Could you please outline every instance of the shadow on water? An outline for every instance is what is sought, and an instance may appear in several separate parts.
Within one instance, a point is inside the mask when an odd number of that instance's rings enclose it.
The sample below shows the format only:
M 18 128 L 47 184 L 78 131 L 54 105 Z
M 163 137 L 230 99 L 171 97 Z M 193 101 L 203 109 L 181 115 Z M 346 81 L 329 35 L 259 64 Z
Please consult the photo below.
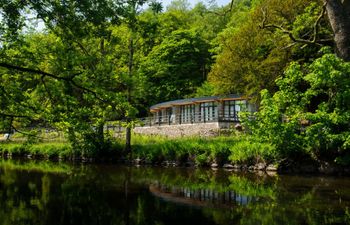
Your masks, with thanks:
M 17 224 L 121 224 L 160 224 L 202 224 L 333 224 L 350 224 L 350 178 L 291 176 L 269 176 L 265 174 L 236 173 L 220 170 L 173 168 L 128 167 L 108 165 L 76 165 L 60 163 L 45 162 L 0 160 L 0 225 Z

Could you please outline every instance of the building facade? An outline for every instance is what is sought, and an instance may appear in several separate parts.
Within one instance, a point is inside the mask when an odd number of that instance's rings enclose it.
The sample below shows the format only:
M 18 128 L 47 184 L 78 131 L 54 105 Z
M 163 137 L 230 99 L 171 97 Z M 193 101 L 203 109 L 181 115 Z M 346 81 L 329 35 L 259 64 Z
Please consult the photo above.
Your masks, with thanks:
M 142 126 L 136 127 L 134 131 L 141 134 L 159 135 L 174 136 L 172 137 L 183 136 L 197 135 L 204 136 L 212 136 L 219 132 L 222 129 L 230 128 L 239 123 L 239 113 L 243 111 L 248 112 L 252 112 L 256 111 L 255 105 L 251 104 L 246 97 L 238 95 L 230 95 L 226 96 L 216 96 L 196 98 L 184 99 L 160 103 L 153 106 L 149 109 L 153 116 L 143 119 Z

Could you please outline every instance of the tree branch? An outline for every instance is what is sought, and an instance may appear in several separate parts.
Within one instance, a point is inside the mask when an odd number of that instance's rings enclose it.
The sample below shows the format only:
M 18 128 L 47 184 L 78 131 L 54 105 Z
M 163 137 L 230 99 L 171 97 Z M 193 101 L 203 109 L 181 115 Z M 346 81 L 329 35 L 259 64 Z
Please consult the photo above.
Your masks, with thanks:
M 213 11 L 207 11 L 210 13 L 217 14 L 215 15 L 221 16 L 225 16 L 232 11 L 234 3 L 234 0 L 231 0 L 229 9 L 228 9 L 221 13 Z
M 45 77 L 45 76 L 53 78 L 53 79 L 66 81 L 70 83 L 74 86 L 86 92 L 94 95 L 94 97 L 103 102 L 107 102 L 105 100 L 99 97 L 97 93 L 76 83 L 72 78 L 68 78 L 59 76 L 39 70 L 35 69 L 27 68 L 9 64 L 7 63 L 0 62 L 0 67 L 4 67 L 4 68 L 17 70 L 23 72 L 27 72 L 32 73 L 39 74 Z
M 18 133 L 28 136 L 37 138 L 41 139 L 38 135 L 32 134 L 18 130 L 16 127 L 11 124 L 11 128 Z
M 52 104 L 54 102 L 50 91 L 47 87 L 45 80 L 45 76 L 42 75 L 41 78 L 41 82 L 43 83 L 45 90 L 47 93 Z
M 0 67 L 4 67 L 4 68 L 17 70 L 22 72 L 26 72 L 39 74 L 45 76 L 47 76 L 53 78 L 57 80 L 64 80 L 69 81 L 69 79 L 64 77 L 60 77 L 53 74 L 52 74 L 39 70 L 28 68 L 18 66 L 9 64 L 7 63 L 0 62 Z
M 261 10 L 263 14 L 263 20 L 260 26 L 258 26 L 262 29 L 268 29 L 270 28 L 279 30 L 283 33 L 288 35 L 291 40 L 296 43 L 301 43 L 309 45 L 316 45 L 320 46 L 324 45 L 321 43 L 329 42 L 329 40 L 327 39 L 318 39 L 317 37 L 319 33 L 319 26 L 320 22 L 324 15 L 326 11 L 326 6 L 328 1 L 326 1 L 322 8 L 322 10 L 320 14 L 314 24 L 313 29 L 313 36 L 312 40 L 299 38 L 295 37 L 292 31 L 287 29 L 280 25 L 272 24 L 268 24 L 266 23 L 267 19 L 267 14 L 266 10 L 262 9 Z
M 0 112 L 0 116 L 12 118 L 29 118 L 30 120 L 31 117 L 23 115 L 19 115 L 4 113 Z
M 325 2 L 322 7 L 322 10 L 320 14 L 315 22 L 314 27 L 314 34 L 313 41 L 315 42 L 317 41 L 317 37 L 319 32 L 319 25 L 322 18 L 325 14 L 326 10 L 326 7 L 328 3 L 328 0 L 326 1 Z

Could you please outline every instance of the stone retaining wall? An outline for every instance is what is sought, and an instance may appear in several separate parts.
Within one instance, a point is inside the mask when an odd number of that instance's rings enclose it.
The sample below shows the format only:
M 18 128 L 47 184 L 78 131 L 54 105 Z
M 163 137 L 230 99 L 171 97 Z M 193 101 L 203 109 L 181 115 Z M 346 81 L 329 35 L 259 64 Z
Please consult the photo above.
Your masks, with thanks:
M 219 122 L 214 122 L 212 123 L 201 123 L 191 124 L 171 125 L 167 125 L 147 127 L 138 127 L 134 128 L 134 132 L 137 134 L 152 135 L 161 135 L 171 137 L 194 136 L 204 136 L 202 137 L 216 136 L 220 132 L 220 128 L 222 128 L 222 124 L 217 123 Z

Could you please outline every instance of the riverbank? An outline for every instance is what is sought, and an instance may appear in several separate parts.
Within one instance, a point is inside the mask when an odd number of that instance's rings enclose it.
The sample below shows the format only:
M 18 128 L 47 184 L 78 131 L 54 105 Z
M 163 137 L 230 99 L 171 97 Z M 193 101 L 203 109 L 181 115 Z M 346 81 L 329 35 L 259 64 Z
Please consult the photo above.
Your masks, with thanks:
M 295 158 L 289 158 L 281 159 L 273 155 L 273 146 L 266 144 L 258 143 L 246 136 L 222 136 L 210 138 L 188 137 L 173 139 L 157 136 L 148 136 L 134 135 L 132 145 L 133 150 L 131 155 L 125 155 L 122 140 L 117 138 L 112 148 L 101 153 L 91 152 L 80 152 L 76 150 L 67 142 L 36 143 L 32 144 L 25 143 L 5 142 L 1 142 L 0 149 L 0 156 L 4 158 L 20 158 L 39 159 L 57 161 L 98 162 L 108 162 L 139 165 L 151 165 L 169 167 L 201 167 L 224 168 L 228 170 L 243 171 L 262 171 L 282 173 L 305 173 L 338 174 L 350 174 L 350 168 L 330 162 L 317 160 L 307 156 L 299 156 Z

